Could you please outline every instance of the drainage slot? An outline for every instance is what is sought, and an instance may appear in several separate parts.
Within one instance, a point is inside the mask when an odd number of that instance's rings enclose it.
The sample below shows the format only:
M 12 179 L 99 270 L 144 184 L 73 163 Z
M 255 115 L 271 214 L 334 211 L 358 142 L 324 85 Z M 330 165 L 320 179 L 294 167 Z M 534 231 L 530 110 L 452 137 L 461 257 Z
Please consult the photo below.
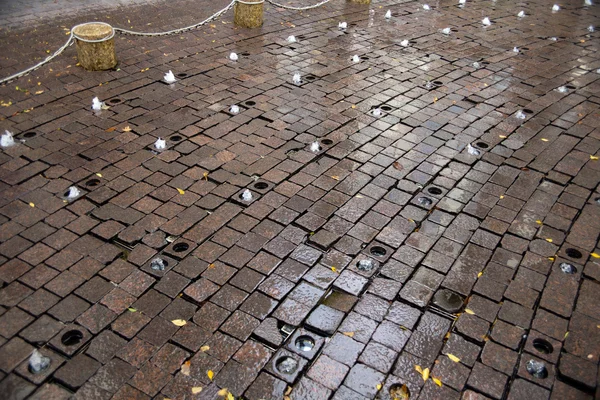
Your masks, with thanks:
M 489 147 L 489 145 L 487 143 L 483 142 L 477 142 L 476 145 L 480 148 L 485 149 Z
M 173 251 L 178 253 L 183 252 L 189 249 L 189 244 L 184 242 L 180 242 L 182 243 L 178 243 L 173 246 Z
M 267 189 L 269 185 L 265 182 L 258 182 L 254 184 L 254 188 L 258 190 L 262 190 Z
M 73 346 L 79 344 L 83 338 L 83 334 L 81 331 L 77 330 L 70 330 L 65 333 L 61 338 L 61 343 L 66 346 Z
M 323 139 L 322 138 L 321 143 L 325 145 L 329 145 L 333 144 L 333 140 L 329 139 Z
M 244 104 L 249 107 L 252 107 L 256 105 L 256 102 L 251 100 L 247 101 Z
M 456 293 L 447 289 L 441 289 L 434 295 L 433 300 L 433 304 L 439 307 L 443 310 L 449 313 L 453 314 L 458 312 L 462 309 L 464 302 L 462 297 Z
M 544 339 L 537 338 L 539 339 L 533 339 L 533 347 L 539 352 L 545 354 L 549 354 L 553 352 L 553 347 L 551 343 Z
M 123 100 L 119 98 L 115 98 L 108 100 L 108 103 L 112 105 L 114 105 L 122 103 Z
M 91 179 L 86 182 L 85 185 L 89 187 L 94 187 L 100 184 L 100 181 L 101 180 L 93 178 L 95 179 Z
M 175 75 L 179 78 L 184 78 L 188 76 L 188 74 L 186 73 L 180 73 Z
M 21 135 L 25 138 L 32 138 L 36 136 L 37 136 L 37 132 L 31 131 L 29 132 L 27 132 Z
M 566 250 L 566 254 L 570 257 L 575 259 L 579 259 L 582 258 L 582 254 L 579 250 L 571 248 L 567 248 Z
M 427 189 L 428 192 L 433 195 L 441 195 L 443 193 L 442 190 L 436 187 L 431 187 Z
M 386 249 L 380 246 L 374 246 L 370 248 L 370 252 L 373 256 L 378 257 L 383 257 L 385 256 L 387 252 Z
M 178 142 L 182 140 L 183 139 L 182 136 L 178 135 L 175 135 L 170 137 L 169 136 L 169 140 L 174 142 Z

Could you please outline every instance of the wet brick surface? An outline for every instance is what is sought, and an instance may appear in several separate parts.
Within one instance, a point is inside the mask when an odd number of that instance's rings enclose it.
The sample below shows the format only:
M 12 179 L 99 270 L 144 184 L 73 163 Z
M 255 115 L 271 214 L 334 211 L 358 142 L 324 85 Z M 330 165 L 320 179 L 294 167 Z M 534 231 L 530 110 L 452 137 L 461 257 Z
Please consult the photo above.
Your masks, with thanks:
M 14 131 L 18 144 L 0 151 L 0 397 L 12 399 L 213 399 L 222 388 L 243 399 L 397 399 L 399 388 L 406 384 L 412 399 L 591 399 L 599 396 L 600 328 L 600 221 L 600 65 L 598 33 L 587 28 L 600 20 L 599 6 L 568 0 L 556 11 L 540 0 L 521 3 L 440 1 L 424 11 L 421 3 L 402 0 L 375 1 L 370 6 L 334 0 L 318 9 L 300 12 L 265 4 L 265 26 L 255 30 L 235 29 L 231 12 L 201 28 L 168 37 L 115 36 L 119 65 L 115 70 L 91 73 L 76 66 L 74 46 L 35 73 L 0 87 L 0 128 Z M 192 0 L 141 3 L 97 1 L 84 4 L 65 3 L 59 20 L 54 5 L 7 7 L 0 19 L 1 68 L 5 76 L 38 61 L 65 41 L 68 27 L 94 18 L 136 30 L 164 30 L 190 25 L 227 5 L 225 0 L 214 1 L 200 11 Z M 35 348 L 52 361 L 39 375 L 29 370 L 28 359 Z M 110 106 L 96 115 L 89 108 L 94 95 Z M 70 203 L 62 199 L 70 186 L 77 186 L 83 194 Z M 168 69 L 179 79 L 172 87 L 160 81 Z M 168 140 L 165 152 L 151 150 L 158 137 Z M 293 73 L 303 76 L 303 85 L 292 84 Z M 253 194 L 251 202 L 240 198 L 246 188 Z M 233 50 L 241 56 L 236 63 L 227 59 Z M 237 116 L 228 110 L 234 103 L 241 107 Z M 480 20 L 487 15 L 493 23 L 485 28 Z M 426 382 L 417 369 L 431 371 Z M 307 5 L 297 0 L 282 0 L 285 4 Z

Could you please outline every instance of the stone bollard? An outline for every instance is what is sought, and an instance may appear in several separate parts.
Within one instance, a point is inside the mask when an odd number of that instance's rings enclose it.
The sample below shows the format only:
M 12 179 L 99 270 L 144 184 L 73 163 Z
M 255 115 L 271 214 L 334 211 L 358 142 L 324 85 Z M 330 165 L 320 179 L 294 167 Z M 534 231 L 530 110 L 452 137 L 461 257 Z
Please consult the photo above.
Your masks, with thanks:
M 241 1 L 237 1 L 234 6 L 234 21 L 235 25 L 245 28 L 257 28 L 263 26 L 263 10 L 264 0 L 245 0 Z
M 78 25 L 71 30 L 76 41 L 76 46 L 78 58 L 80 65 L 87 70 L 96 71 L 107 70 L 113 68 L 117 65 L 114 42 L 114 30 L 111 25 L 100 22 L 94 22 Z

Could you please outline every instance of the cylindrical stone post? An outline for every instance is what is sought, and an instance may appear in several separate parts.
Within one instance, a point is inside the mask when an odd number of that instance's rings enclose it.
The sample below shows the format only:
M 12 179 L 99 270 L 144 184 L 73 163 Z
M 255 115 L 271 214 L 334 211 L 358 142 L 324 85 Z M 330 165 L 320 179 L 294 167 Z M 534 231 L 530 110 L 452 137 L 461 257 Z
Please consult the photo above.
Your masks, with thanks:
M 264 1 L 260 0 L 243 0 L 243 2 L 237 1 L 234 6 L 234 21 L 235 25 L 245 28 L 257 28 L 263 26 L 263 9 Z
M 114 43 L 114 30 L 109 24 L 97 22 L 79 25 L 73 28 L 72 32 L 75 39 L 78 58 L 80 65 L 87 70 L 95 71 L 106 70 L 113 68 L 117 65 L 117 61 Z

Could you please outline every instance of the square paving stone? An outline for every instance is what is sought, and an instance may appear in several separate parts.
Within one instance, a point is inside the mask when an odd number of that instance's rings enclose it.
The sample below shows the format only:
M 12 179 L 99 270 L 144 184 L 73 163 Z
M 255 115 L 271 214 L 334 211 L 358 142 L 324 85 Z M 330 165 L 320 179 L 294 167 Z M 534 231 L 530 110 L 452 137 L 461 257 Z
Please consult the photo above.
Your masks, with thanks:
M 79 354 L 65 364 L 54 374 L 54 378 L 65 385 L 70 388 L 75 389 L 83 385 L 88 379 L 92 377 L 101 366 L 101 364 L 89 357 L 83 354 Z
M 340 386 L 349 370 L 349 367 L 330 358 L 325 355 L 321 355 L 313 364 L 308 371 L 307 376 L 326 387 L 335 391 Z
M 306 326 L 318 332 L 322 332 L 328 335 L 332 335 L 340 324 L 345 316 L 343 312 L 334 309 L 324 305 L 320 305 L 310 313 L 306 321 Z
M 362 364 L 357 364 L 352 367 L 345 380 L 344 384 L 353 390 L 369 398 L 373 398 L 378 392 L 377 386 L 384 383 L 385 375 L 369 367 Z
M 254 380 L 249 389 L 245 392 L 245 396 L 250 400 L 274 400 L 280 398 L 282 398 L 288 386 L 287 383 L 265 372 L 261 372 L 257 379 Z
M 225 322 L 220 328 L 224 332 L 242 341 L 244 341 L 251 335 L 253 330 L 259 326 L 260 322 L 255 318 L 243 312 L 239 311 L 235 311 Z
M 325 347 L 322 353 L 333 359 L 349 366 L 353 365 L 364 348 L 364 344 L 358 342 L 344 334 L 336 333 Z
M 473 368 L 471 375 L 469 377 L 467 384 L 479 391 L 493 398 L 498 399 L 502 397 L 508 377 L 505 375 L 490 368 L 480 363 L 476 363 Z

